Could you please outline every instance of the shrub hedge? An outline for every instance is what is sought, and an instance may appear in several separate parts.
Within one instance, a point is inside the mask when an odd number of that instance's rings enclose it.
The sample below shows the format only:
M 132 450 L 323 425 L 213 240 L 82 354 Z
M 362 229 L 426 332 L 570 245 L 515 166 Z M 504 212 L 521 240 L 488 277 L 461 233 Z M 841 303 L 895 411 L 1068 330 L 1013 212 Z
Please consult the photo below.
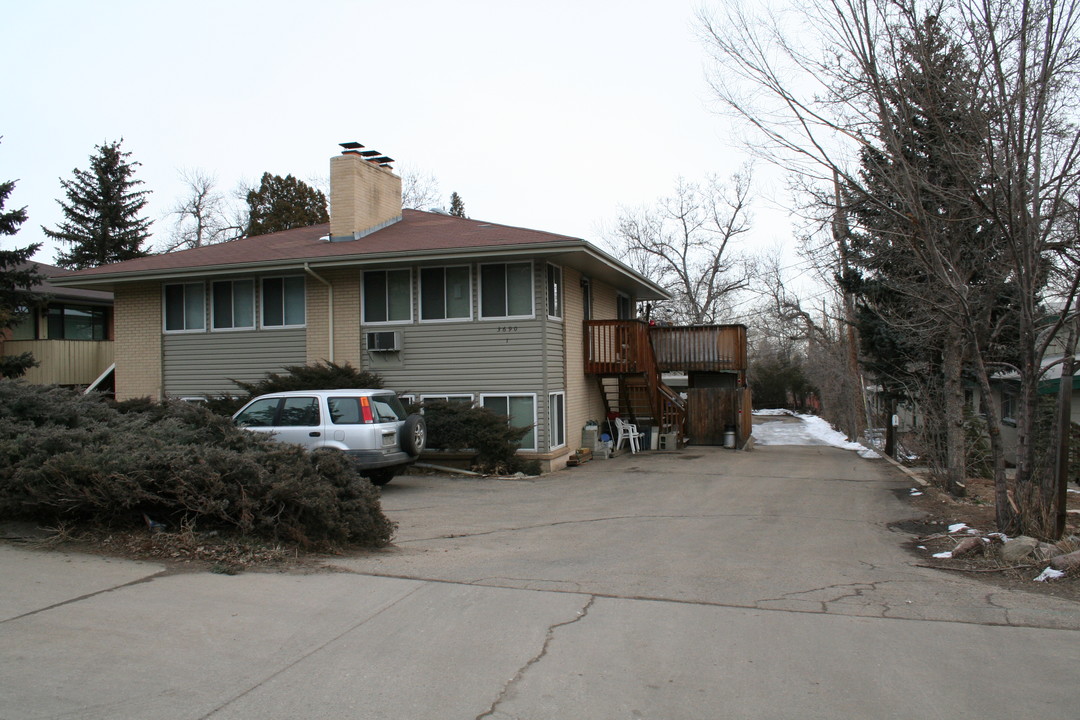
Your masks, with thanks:
M 147 517 L 171 527 L 226 530 L 318 549 L 339 545 L 383 546 L 389 542 L 394 526 L 382 513 L 377 489 L 358 475 L 348 460 L 336 453 L 313 453 L 240 430 L 228 420 L 197 404 L 133 402 L 112 406 L 103 400 L 58 387 L 35 386 L 12 380 L 0 380 L 0 517 L 127 527 L 144 524 Z
M 534 460 L 524 460 L 516 452 L 522 439 L 529 431 L 529 427 L 509 427 L 506 417 L 500 416 L 485 408 L 447 402 L 425 402 L 423 406 L 428 432 L 428 447 L 454 451 L 472 449 L 477 451 L 477 466 L 480 471 L 494 473 L 516 472 L 520 471 L 529 474 L 539 474 L 539 463 Z

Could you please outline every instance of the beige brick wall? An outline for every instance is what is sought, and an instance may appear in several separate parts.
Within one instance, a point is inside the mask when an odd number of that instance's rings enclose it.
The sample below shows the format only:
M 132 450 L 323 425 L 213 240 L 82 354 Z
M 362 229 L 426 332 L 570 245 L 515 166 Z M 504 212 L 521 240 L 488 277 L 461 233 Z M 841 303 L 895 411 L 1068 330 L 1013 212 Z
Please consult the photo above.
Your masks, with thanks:
M 147 397 L 160 401 L 163 397 L 162 352 L 161 342 L 162 332 L 162 292 L 160 283 L 149 282 L 118 286 L 115 291 L 114 304 L 115 332 L 116 396 L 118 400 Z
M 331 208 L 331 236 L 350 236 L 356 232 L 364 232 L 402 215 L 401 179 L 388 169 L 382 168 L 353 153 L 335 156 L 331 160 Z
M 338 364 L 349 363 L 358 369 L 362 369 L 362 347 L 360 335 L 360 286 L 358 270 L 341 269 L 320 271 L 318 275 L 333 286 L 334 341 L 333 358 L 329 358 L 329 287 L 309 275 L 307 283 L 307 360 L 308 364 L 331 359 Z

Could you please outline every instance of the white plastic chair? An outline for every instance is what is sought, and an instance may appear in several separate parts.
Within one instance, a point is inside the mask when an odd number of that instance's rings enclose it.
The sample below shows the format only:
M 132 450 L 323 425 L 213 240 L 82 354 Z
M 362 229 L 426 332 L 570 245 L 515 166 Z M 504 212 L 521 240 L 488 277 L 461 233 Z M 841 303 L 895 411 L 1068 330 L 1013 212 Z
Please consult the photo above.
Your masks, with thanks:
M 630 450 L 633 455 L 639 450 L 639 439 L 643 435 L 638 430 L 636 425 L 629 423 L 619 418 L 615 418 L 615 422 L 617 430 L 616 450 L 620 449 L 624 441 L 629 441 Z

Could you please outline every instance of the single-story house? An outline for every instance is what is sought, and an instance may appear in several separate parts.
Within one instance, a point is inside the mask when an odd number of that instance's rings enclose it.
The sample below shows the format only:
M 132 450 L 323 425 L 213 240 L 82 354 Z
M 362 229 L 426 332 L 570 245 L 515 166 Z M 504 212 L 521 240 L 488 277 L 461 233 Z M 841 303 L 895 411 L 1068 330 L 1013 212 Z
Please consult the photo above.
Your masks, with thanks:
M 38 363 L 23 376 L 24 381 L 34 384 L 53 384 L 78 387 L 88 386 L 100 377 L 113 363 L 113 293 L 97 289 L 84 289 L 54 285 L 46 279 L 30 289 L 45 299 L 45 304 L 32 312 L 10 331 L 0 331 L 0 356 L 16 356 L 30 351 Z M 32 266 L 45 278 L 65 271 L 60 268 L 31 261 Z

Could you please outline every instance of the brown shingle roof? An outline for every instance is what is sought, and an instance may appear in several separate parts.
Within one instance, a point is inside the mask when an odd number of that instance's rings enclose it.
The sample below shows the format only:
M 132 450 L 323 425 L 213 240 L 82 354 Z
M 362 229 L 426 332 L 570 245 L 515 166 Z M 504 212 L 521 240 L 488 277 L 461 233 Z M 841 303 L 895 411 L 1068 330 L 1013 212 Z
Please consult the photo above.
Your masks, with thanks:
M 298 267 L 305 262 L 317 267 L 330 264 L 387 261 L 468 254 L 506 254 L 515 250 L 568 254 L 588 259 L 587 270 L 614 272 L 636 288 L 640 297 L 649 297 L 660 291 L 650 282 L 579 238 L 422 211 L 405 209 L 400 221 L 355 240 L 328 242 L 329 224 L 323 224 L 186 250 L 160 254 L 50 277 L 57 284 L 88 287 L 153 278 L 281 267 Z
M 365 256 L 526 245 L 563 244 L 582 244 L 582 240 L 567 236 L 420 211 L 405 209 L 401 221 L 356 240 L 328 243 L 329 224 L 321 224 L 192 249 L 155 255 L 75 272 L 70 276 L 87 277 L 105 275 L 157 273 L 161 271 L 294 261 L 310 261 Z

